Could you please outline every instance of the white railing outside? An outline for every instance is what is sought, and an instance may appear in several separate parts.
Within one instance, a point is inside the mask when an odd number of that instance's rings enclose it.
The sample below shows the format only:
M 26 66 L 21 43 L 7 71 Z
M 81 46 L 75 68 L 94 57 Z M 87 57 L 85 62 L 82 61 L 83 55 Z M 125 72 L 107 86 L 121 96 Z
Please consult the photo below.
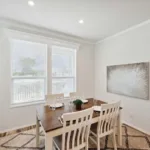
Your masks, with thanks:
M 44 92 L 45 90 L 44 85 L 45 87 L 44 82 L 44 80 L 39 79 L 35 80 L 31 79 L 27 80 L 22 79 L 20 80 L 15 80 L 13 87 L 13 102 L 16 103 L 29 102 L 33 101 L 42 100 L 44 99 L 45 92 Z

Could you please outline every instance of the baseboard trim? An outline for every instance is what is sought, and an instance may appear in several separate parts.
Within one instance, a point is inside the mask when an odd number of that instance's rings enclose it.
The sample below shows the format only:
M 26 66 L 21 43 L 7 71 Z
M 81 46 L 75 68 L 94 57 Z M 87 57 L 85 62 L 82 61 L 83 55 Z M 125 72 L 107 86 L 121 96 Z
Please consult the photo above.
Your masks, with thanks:
M 141 132 L 149 136 L 150 136 L 150 132 L 148 132 L 144 130 L 133 125 L 124 121 L 123 120 L 123 124 L 127 125 L 128 126 Z
M 28 125 L 20 127 L 13 129 L 1 132 L 0 133 L 0 138 L 3 137 L 14 134 L 18 133 L 32 129 L 33 129 L 37 126 L 34 124 L 30 125 Z

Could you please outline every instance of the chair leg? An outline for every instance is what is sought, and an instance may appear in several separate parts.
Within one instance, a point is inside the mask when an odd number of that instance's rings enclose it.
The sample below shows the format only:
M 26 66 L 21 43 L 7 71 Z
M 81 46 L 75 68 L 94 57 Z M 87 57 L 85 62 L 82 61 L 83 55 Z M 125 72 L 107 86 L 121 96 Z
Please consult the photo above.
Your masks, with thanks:
M 100 150 L 100 139 L 101 138 L 97 137 L 97 150 Z
M 85 150 L 88 150 L 88 145 L 86 145 Z
M 117 150 L 116 137 L 115 132 L 113 132 L 113 142 L 114 150 Z

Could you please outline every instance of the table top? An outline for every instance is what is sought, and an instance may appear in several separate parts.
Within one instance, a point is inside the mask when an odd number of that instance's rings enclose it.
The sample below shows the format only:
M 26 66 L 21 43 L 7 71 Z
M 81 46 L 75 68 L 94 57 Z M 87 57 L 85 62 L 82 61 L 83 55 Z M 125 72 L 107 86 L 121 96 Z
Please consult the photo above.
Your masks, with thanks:
M 65 113 L 78 111 L 74 109 L 76 108 L 74 106 L 70 107 L 70 105 L 66 105 L 61 108 L 56 108 L 58 109 L 53 110 L 48 106 L 40 106 L 36 108 L 36 112 L 37 114 L 38 120 L 40 120 L 43 127 L 45 131 L 46 132 L 50 132 L 50 131 L 58 129 L 63 127 L 63 126 L 58 119 L 58 117 L 62 116 Z M 88 103 L 84 104 L 83 103 L 82 110 L 89 108 L 93 106 L 93 98 L 89 98 L 88 101 Z M 97 101 L 97 105 L 106 104 L 106 102 L 99 100 Z M 93 118 L 99 116 L 99 113 L 94 112 L 93 114 Z

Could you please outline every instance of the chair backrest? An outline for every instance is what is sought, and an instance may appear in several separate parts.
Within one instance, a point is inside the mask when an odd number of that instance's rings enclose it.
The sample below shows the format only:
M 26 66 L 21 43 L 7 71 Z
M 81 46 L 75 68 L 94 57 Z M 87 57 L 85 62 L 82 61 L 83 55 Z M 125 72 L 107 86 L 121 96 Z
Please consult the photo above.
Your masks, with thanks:
M 116 102 L 109 104 L 102 104 L 101 107 L 101 111 L 98 124 L 97 131 L 98 134 L 101 135 L 103 134 L 106 135 L 110 133 L 114 130 L 115 130 L 115 129 L 117 118 L 119 114 L 120 105 L 120 101 L 117 102 Z
M 71 98 L 72 97 L 75 97 L 77 94 L 77 92 L 73 92 L 69 94 Z
M 70 92 L 70 98 L 71 100 L 80 99 L 84 99 L 84 96 L 81 94 L 76 92 L 72 92 L 71 94 Z
M 51 94 L 49 95 L 45 95 L 46 103 L 46 105 L 52 104 L 58 100 L 59 99 L 64 99 L 64 94 Z
M 88 146 L 88 141 L 89 133 L 91 125 L 91 121 L 93 113 L 93 108 L 91 108 L 77 112 L 67 113 L 63 115 L 63 129 L 64 129 L 62 141 L 62 150 L 75 150 L 73 149 L 79 150 L 87 146 Z

